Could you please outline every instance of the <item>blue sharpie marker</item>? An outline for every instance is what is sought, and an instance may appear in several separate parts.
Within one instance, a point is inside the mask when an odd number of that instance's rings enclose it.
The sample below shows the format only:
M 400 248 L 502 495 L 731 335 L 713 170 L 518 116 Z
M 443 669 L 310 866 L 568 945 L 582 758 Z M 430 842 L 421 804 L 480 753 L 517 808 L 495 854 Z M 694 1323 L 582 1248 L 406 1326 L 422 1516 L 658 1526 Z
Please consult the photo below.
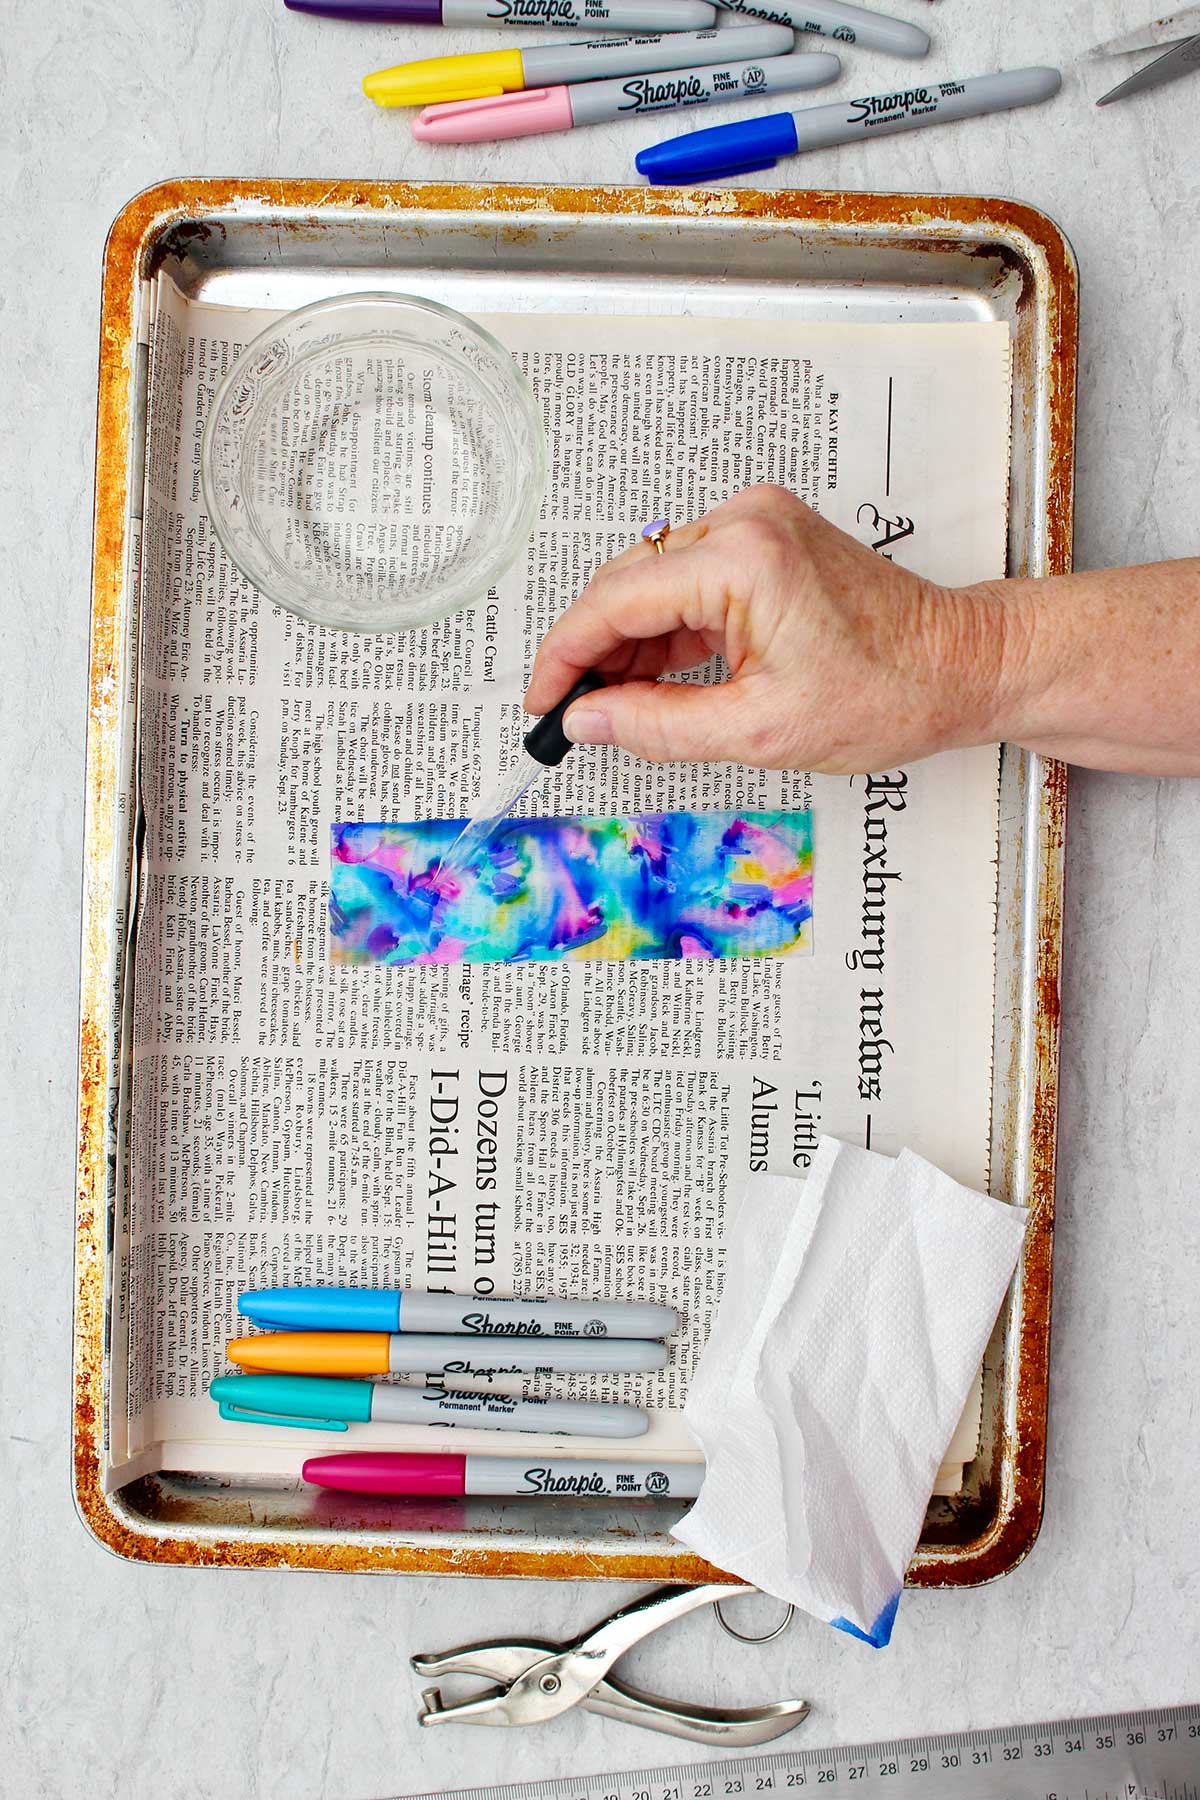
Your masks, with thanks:
M 690 183 L 771 169 L 781 157 L 1038 103 L 1054 96 L 1061 87 L 1060 71 L 1047 67 L 1031 67 L 945 83 L 932 83 L 905 90 L 732 123 L 682 135 L 643 150 L 636 157 L 637 170 L 654 184 Z
M 674 1308 L 652 1302 L 544 1298 L 526 1299 L 497 1298 L 483 1299 L 448 1294 L 333 1287 L 293 1287 L 244 1292 L 239 1299 L 239 1311 L 260 1326 L 276 1329 L 430 1334 L 521 1339 L 631 1338 L 662 1339 L 678 1328 L 679 1316 Z

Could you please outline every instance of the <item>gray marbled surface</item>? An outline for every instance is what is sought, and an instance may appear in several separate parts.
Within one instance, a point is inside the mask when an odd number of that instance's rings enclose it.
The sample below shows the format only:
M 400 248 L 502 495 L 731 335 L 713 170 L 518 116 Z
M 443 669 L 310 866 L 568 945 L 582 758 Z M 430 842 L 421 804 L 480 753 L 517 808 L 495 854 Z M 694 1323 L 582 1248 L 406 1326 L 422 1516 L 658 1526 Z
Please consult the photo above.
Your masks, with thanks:
M 167 175 L 440 176 L 615 181 L 631 176 L 634 149 L 666 133 L 652 122 L 440 153 L 412 145 L 403 115 L 376 112 L 356 92 L 362 72 L 412 55 L 499 45 L 499 33 L 461 40 L 291 18 L 277 0 L 5 0 L 0 17 L 6 96 L 0 126 L 6 194 L 1 347 L 6 444 L 0 475 L 5 571 L 0 623 L 0 843 L 0 1196 L 4 1210 L 0 1438 L 3 1684 L 0 1694 L 0 1792 L 15 1796 L 366 1796 L 692 1758 L 692 1748 L 579 1714 L 528 1733 L 417 1732 L 407 1652 L 512 1628 L 564 1636 L 617 1600 L 598 1588 L 136 1568 L 116 1562 L 88 1539 L 72 1511 L 67 1450 L 77 955 L 92 456 L 100 257 L 108 222 L 131 193 Z M 706 1616 L 681 1623 L 633 1660 L 647 1684 L 703 1699 L 763 1699 L 798 1690 L 815 1701 L 806 1741 L 818 1744 L 1200 1697 L 1200 1280 L 1197 909 L 1200 880 L 1200 785 L 1080 774 L 1072 777 L 1061 1165 L 1047 1519 L 1035 1551 L 1014 1575 L 978 1593 L 908 1595 L 892 1647 L 882 1654 L 807 1622 L 765 1651 L 737 1650 Z M 1062 64 L 1066 89 L 1052 107 L 814 156 L 760 181 L 1015 195 L 1049 210 L 1075 243 L 1083 280 L 1077 555 L 1082 567 L 1195 553 L 1200 446 L 1200 78 L 1098 115 L 1090 103 L 1114 77 L 1081 57 L 1087 46 L 1151 12 L 1150 0 L 1042 7 L 1029 0 L 892 0 L 937 33 L 928 74 L 945 78 L 1036 60 Z M 909 80 L 908 67 L 857 54 L 838 91 L 872 91 Z

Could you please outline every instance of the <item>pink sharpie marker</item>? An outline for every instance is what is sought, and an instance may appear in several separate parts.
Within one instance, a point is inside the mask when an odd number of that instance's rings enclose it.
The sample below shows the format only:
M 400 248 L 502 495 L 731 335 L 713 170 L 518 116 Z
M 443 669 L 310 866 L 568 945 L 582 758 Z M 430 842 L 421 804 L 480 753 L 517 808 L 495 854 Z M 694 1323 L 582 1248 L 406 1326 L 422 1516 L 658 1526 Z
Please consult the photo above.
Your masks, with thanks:
M 339 1453 L 306 1459 L 301 1470 L 304 1481 L 335 1490 L 382 1495 L 446 1496 L 481 1495 L 499 1496 L 540 1495 L 631 1497 L 697 1497 L 705 1469 L 700 1462 L 655 1464 L 645 1460 L 564 1458 L 365 1451 Z
M 840 60 L 830 53 L 807 52 L 535 89 L 425 107 L 412 126 L 418 141 L 447 144 L 485 141 L 553 133 L 686 107 L 718 105 L 820 86 L 834 79 L 840 72 Z

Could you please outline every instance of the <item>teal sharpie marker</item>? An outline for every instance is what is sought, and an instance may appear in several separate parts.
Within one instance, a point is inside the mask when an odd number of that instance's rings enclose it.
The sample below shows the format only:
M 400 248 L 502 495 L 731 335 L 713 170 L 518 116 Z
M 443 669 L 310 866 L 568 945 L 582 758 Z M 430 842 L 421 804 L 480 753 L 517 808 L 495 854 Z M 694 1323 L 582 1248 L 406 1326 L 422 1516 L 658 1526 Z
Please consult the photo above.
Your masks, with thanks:
M 299 1429 L 345 1431 L 352 1422 L 445 1426 L 619 1438 L 640 1436 L 649 1428 L 646 1411 L 631 1405 L 535 1398 L 520 1399 L 497 1393 L 458 1392 L 353 1380 L 277 1374 L 222 1376 L 212 1380 L 209 1391 L 225 1420 Z
M 1034 104 L 1050 99 L 1061 87 L 1061 72 L 1051 67 L 1029 67 L 952 82 L 930 83 L 894 92 L 846 100 L 797 112 L 777 113 L 681 135 L 643 150 L 635 158 L 637 170 L 651 182 L 669 184 L 699 182 L 770 169 L 783 157 Z

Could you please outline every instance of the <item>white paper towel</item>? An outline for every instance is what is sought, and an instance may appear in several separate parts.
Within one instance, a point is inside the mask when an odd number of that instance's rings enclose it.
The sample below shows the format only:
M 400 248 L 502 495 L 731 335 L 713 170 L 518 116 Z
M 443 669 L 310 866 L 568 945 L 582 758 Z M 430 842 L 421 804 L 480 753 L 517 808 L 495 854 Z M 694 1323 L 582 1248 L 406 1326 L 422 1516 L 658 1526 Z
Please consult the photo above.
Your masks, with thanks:
M 963 1187 L 911 1151 L 892 1159 L 822 1137 L 806 1180 L 752 1176 L 727 1238 L 724 1288 L 713 1329 L 692 1380 L 684 1416 L 706 1455 L 706 1473 L 699 1498 L 672 1533 L 716 1566 L 878 1646 L 885 1645 L 940 1462 L 952 1436 L 1019 1254 L 1028 1213 Z

